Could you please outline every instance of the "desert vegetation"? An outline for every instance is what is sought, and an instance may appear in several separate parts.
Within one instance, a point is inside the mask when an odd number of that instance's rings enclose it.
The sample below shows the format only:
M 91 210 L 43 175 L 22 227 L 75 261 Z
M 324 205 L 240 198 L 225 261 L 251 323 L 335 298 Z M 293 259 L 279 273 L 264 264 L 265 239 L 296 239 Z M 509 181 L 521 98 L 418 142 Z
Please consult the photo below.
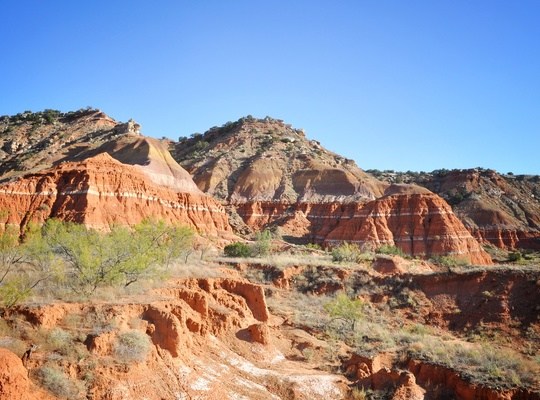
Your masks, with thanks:
M 467 319 L 470 311 L 463 305 L 437 320 L 430 319 L 429 312 L 435 308 L 419 283 L 422 276 L 408 273 L 393 275 L 378 274 L 373 268 L 378 258 L 395 259 L 412 267 L 420 261 L 401 257 L 399 251 L 388 246 L 373 250 L 365 250 L 350 244 L 343 244 L 327 251 L 311 246 L 294 246 L 285 251 L 278 250 L 280 242 L 268 232 L 253 237 L 254 241 L 233 243 L 224 249 L 226 256 L 205 262 L 197 261 L 193 267 L 205 276 L 210 276 L 223 266 L 237 270 L 241 263 L 243 277 L 264 286 L 270 311 L 288 321 L 293 327 L 303 329 L 325 345 L 293 348 L 298 359 L 323 371 L 345 375 L 343 348 L 348 354 L 370 359 L 382 354 L 391 361 L 391 368 L 406 369 L 413 363 L 424 363 L 444 368 L 477 385 L 502 389 L 536 388 L 539 365 L 537 340 L 540 330 L 537 324 L 516 318 L 512 323 L 516 328 L 510 332 L 501 325 L 470 322 L 467 329 L 444 324 L 445 318 Z M 141 280 L 164 277 L 171 264 L 192 250 L 193 233 L 187 229 L 147 221 L 130 229 L 114 227 L 108 233 L 101 233 L 76 225 L 52 220 L 40 228 L 29 228 L 21 239 L 15 230 L 6 230 L 1 238 L 3 274 L 2 289 L 5 310 L 24 300 L 24 295 L 8 305 L 7 288 L 24 288 L 41 279 L 31 292 L 39 296 L 41 286 L 57 293 L 85 298 L 103 289 L 125 290 Z M 0 345 L 21 354 L 30 340 L 47 354 L 47 360 L 31 371 L 33 380 L 59 397 L 82 398 L 95 383 L 93 369 L 97 364 L 120 370 L 146 361 L 154 347 L 146 332 L 148 322 L 137 318 L 130 320 L 127 327 L 119 314 L 115 318 L 106 307 L 93 307 L 82 313 L 68 314 L 53 327 L 36 329 L 20 319 L 6 318 L 0 325 Z M 456 274 L 481 274 L 489 270 L 462 265 L 441 270 L 433 263 L 433 271 L 422 273 L 434 280 L 449 279 Z M 267 376 L 260 382 L 274 394 L 292 398 L 296 384 Z M 359 384 L 351 389 L 350 398 L 383 399 L 388 393 Z M 470 295 L 478 298 L 479 305 L 497 301 L 502 289 L 501 285 L 481 289 Z M 99 357 L 91 351 L 93 339 L 110 338 L 108 355 Z M 12 284 L 14 267 L 27 271 L 29 279 L 25 287 Z M 423 382 L 431 396 L 444 395 L 441 384 Z M 533 280 L 539 266 L 528 255 L 529 269 L 523 269 Z M 75 378 L 65 367 L 68 363 L 78 363 L 80 371 Z M 213 306 L 212 313 L 230 313 L 222 306 Z M 514 265 L 518 277 L 521 272 L 522 265 Z
M 59 296 L 72 293 L 86 296 L 92 295 L 99 287 L 127 287 L 140 280 L 156 277 L 165 273 L 172 262 L 183 257 L 192 250 L 193 230 L 179 226 L 168 226 L 161 222 L 144 221 L 132 228 L 114 226 L 106 233 L 86 228 L 82 225 L 51 219 L 43 227 L 29 226 L 21 238 L 19 230 L 8 225 L 0 236 L 0 300 L 5 306 L 10 307 L 25 299 L 34 291 L 47 291 Z
M 337 271 L 331 274 L 332 263 L 312 265 L 297 269 L 297 274 L 290 278 L 291 289 L 285 292 L 274 287 L 276 282 L 280 282 L 278 273 L 253 275 L 263 284 L 270 284 L 268 302 L 272 311 L 289 319 L 326 342 L 331 347 L 314 352 L 309 350 L 301 352 L 307 361 L 318 363 L 321 367 L 339 370 L 340 362 L 336 357 L 343 343 L 349 346 L 352 352 L 368 359 L 381 354 L 391 355 L 395 367 L 407 369 L 411 360 L 436 365 L 458 374 L 466 381 L 489 387 L 499 387 L 508 390 L 523 387 L 537 388 L 539 384 L 537 377 L 540 365 L 528 337 L 536 337 L 540 329 L 537 323 L 530 325 L 526 332 L 517 328 L 523 323 L 516 321 L 512 323 L 517 329 L 508 331 L 504 325 L 496 324 L 472 323 L 474 327 L 449 329 L 422 316 L 430 301 L 414 283 L 415 278 L 411 275 L 382 278 L 373 275 L 368 262 L 364 257 L 357 266 L 351 269 L 340 278 Z M 501 301 L 495 291 L 479 290 L 476 295 L 480 304 Z M 355 395 L 373 399 L 386 398 L 384 392 L 373 391 L 369 386 L 357 389 Z M 456 266 L 451 274 L 480 273 L 487 270 L 451 263 Z M 432 396 L 445 395 L 440 384 L 433 382 L 427 386 Z M 475 311 L 462 308 L 451 312 L 458 318 L 468 318 L 466 313 Z M 534 279 L 538 272 L 538 264 L 532 263 L 529 267 L 532 274 L 529 279 Z M 287 268 L 282 265 L 274 266 L 279 272 L 296 264 L 290 260 Z M 433 278 L 450 272 L 434 272 L 439 269 L 434 265 Z M 508 267 L 498 267 L 499 271 L 506 273 Z M 261 264 L 255 264 L 258 270 Z

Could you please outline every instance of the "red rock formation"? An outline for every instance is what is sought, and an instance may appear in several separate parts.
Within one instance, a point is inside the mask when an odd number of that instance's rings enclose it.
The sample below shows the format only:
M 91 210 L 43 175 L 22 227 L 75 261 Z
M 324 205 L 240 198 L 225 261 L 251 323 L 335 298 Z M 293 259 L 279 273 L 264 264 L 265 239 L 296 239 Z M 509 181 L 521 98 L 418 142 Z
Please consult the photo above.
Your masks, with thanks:
M 540 299 L 540 286 L 537 282 L 539 274 L 529 271 L 504 271 L 496 270 L 474 271 L 463 273 L 420 275 L 414 276 L 412 285 L 422 291 L 432 305 L 423 307 L 421 313 L 430 324 L 458 330 L 468 329 L 483 324 L 492 324 L 511 335 L 515 335 L 511 327 L 516 325 L 529 326 L 537 322 L 540 316 L 540 310 L 531 304 L 531 299 Z
M 29 394 L 30 383 L 28 377 L 28 372 L 24 367 L 20 358 L 15 354 L 6 349 L 0 348 L 0 399 L 26 400 L 28 398 Z
M 400 257 L 382 256 L 377 256 L 372 264 L 373 269 L 378 272 L 385 275 L 400 275 L 405 273 L 406 269 L 404 265 L 404 260 Z
M 267 325 L 263 323 L 257 323 L 249 326 L 247 329 L 250 335 L 252 341 L 263 344 L 265 345 L 269 343 L 269 329 Z
M 28 372 L 24 366 L 19 356 L 4 348 L 0 348 L 0 399 L 13 400 L 26 400 L 30 399 L 41 400 L 54 400 L 54 397 L 41 390 L 35 388 L 28 376 Z
M 367 203 L 338 203 L 314 204 L 306 203 L 290 204 L 263 202 L 245 203 L 237 206 L 238 213 L 251 228 L 260 229 L 268 225 L 282 226 L 283 234 L 302 238 L 306 241 L 323 242 L 328 245 L 334 245 L 344 241 L 353 242 L 373 248 L 384 244 L 395 245 L 403 250 L 405 254 L 428 257 L 440 255 L 451 255 L 476 264 L 487 265 L 492 263 L 490 258 L 455 215 L 450 207 L 442 198 L 422 188 L 396 184 L 388 189 L 385 196 Z M 302 226 L 296 229 L 288 229 L 289 221 L 292 217 L 296 221 L 302 221 Z
M 259 285 L 253 284 L 248 281 L 233 279 L 201 279 L 199 282 L 199 286 L 204 290 L 211 293 L 216 290 L 222 289 L 226 291 L 240 296 L 245 299 L 246 303 L 253 315 L 253 317 L 259 321 L 264 322 L 268 320 L 269 316 L 268 310 L 266 304 L 263 287 Z
M 363 205 L 358 205 L 353 217 L 340 223 L 325 239 L 325 243 L 334 244 L 343 241 L 351 241 L 362 245 L 372 243 L 377 246 L 385 244 L 397 246 L 407 254 L 426 257 L 449 254 L 473 263 L 485 265 L 493 263 L 489 256 L 456 217 L 447 203 L 438 196 L 426 191 L 425 193 L 401 194 L 391 193 L 376 200 Z
M 205 234 L 219 235 L 231 231 L 225 211 L 219 203 L 197 191 L 177 193 L 173 190 L 154 184 L 140 168 L 123 164 L 104 153 L 77 163 L 64 163 L 55 168 L 27 176 L 10 183 L 0 185 L 0 210 L 6 211 L 3 222 L 23 227 L 31 221 L 40 223 L 52 217 L 84 224 L 95 229 L 107 229 L 112 224 L 131 225 L 136 224 L 147 218 L 160 219 L 170 223 L 186 224 Z
M 428 173 L 409 175 L 405 174 L 400 178 L 409 182 L 413 182 L 425 187 L 438 194 L 449 202 L 457 215 L 478 240 L 491 243 L 498 247 L 511 249 L 516 247 L 536 249 L 540 249 L 540 177 L 522 175 L 516 176 L 510 173 L 506 175 L 500 174 L 492 170 L 478 168 L 465 170 L 437 171 Z M 383 180 L 389 177 L 382 175 Z
M 87 333 L 84 343 L 89 351 L 82 362 L 78 357 L 48 357 L 54 351 L 44 346 L 41 355 L 32 359 L 31 371 L 36 371 L 44 365 L 53 366 L 81 388 L 81 396 L 96 399 L 154 399 L 200 398 L 217 399 L 227 395 L 232 398 L 242 397 L 258 400 L 281 397 L 282 382 L 286 382 L 297 394 L 295 398 L 325 399 L 341 399 L 347 390 L 340 377 L 316 370 L 299 362 L 287 360 L 282 352 L 292 348 L 290 342 L 275 332 L 275 323 L 261 322 L 269 318 L 263 290 L 243 279 L 215 278 L 211 279 L 184 279 L 171 282 L 167 286 L 145 294 L 144 298 L 135 297 L 112 303 L 51 304 L 47 308 L 31 306 L 10 308 L 4 317 L 33 325 L 32 330 L 47 332 L 46 324 L 54 323 L 57 328 L 73 334 L 73 340 L 78 343 L 81 334 Z M 0 348 L 0 399 L 42 399 L 28 392 L 29 380 L 19 358 L 13 354 L 9 360 Z M 141 337 L 148 335 L 148 345 L 142 358 L 135 361 L 119 360 L 117 352 L 118 338 L 127 331 L 138 331 Z M 82 329 L 63 319 L 68 308 L 74 317 L 87 322 Z M 107 323 L 107 330 L 87 329 L 87 324 L 98 319 Z M 48 312 L 55 315 L 47 319 L 44 314 Z
M 446 367 L 415 360 L 411 360 L 407 368 L 416 376 L 416 380 L 421 384 L 440 385 L 445 388 L 445 390 L 453 392 L 458 399 L 463 400 L 509 400 L 513 399 L 520 400 L 536 400 L 540 399 L 540 393 L 522 389 L 510 389 L 492 388 L 485 386 L 473 384 L 465 380 L 458 374 L 454 371 Z

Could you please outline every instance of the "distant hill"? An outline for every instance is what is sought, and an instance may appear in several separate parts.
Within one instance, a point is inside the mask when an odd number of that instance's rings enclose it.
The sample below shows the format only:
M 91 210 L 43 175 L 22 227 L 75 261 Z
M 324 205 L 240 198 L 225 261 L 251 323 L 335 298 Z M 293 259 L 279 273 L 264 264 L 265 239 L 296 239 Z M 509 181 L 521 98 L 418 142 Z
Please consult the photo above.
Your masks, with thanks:
M 280 120 L 271 118 L 259 119 L 247 117 L 218 127 L 212 128 L 203 134 L 196 134 L 180 140 L 174 147 L 173 156 L 193 177 L 200 189 L 220 199 L 235 203 L 242 203 L 248 201 L 282 201 L 286 202 L 311 201 L 341 201 L 372 200 L 382 195 L 386 185 L 366 173 L 356 166 L 355 162 L 327 150 L 314 140 L 308 140 L 301 129 L 296 129 Z
M 203 134 L 194 134 L 189 138 L 181 138 L 173 147 L 173 157 L 189 172 L 200 189 L 229 205 L 231 220 L 238 230 L 280 229 L 290 240 L 321 242 L 334 245 L 342 241 L 352 241 L 364 246 L 396 245 L 409 254 L 429 255 L 454 253 L 459 256 L 476 253 L 473 259 L 483 263 L 487 258 L 477 243 L 450 210 L 442 199 L 419 185 L 395 185 L 382 181 L 360 169 L 355 162 L 325 149 L 319 142 L 307 139 L 303 131 L 281 121 L 269 117 L 258 119 L 249 116 L 219 127 L 213 127 Z M 438 248 L 443 237 L 447 244 Z

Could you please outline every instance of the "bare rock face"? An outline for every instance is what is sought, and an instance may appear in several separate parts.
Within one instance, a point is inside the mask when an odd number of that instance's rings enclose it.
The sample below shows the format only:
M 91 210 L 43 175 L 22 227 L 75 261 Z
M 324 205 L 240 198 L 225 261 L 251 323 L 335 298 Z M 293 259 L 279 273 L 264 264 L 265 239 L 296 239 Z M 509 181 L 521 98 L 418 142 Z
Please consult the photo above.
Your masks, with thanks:
M 469 262 L 485 265 L 492 264 L 491 259 L 443 199 L 425 189 L 409 185 L 388 187 L 386 195 L 370 202 L 311 204 L 305 203 L 290 205 L 279 203 L 247 203 L 237 208 L 238 214 L 242 216 L 247 225 L 255 229 L 262 229 L 267 226 L 277 225 L 283 229 L 283 234 L 295 237 L 303 237 L 306 241 L 319 242 L 332 246 L 347 241 L 371 248 L 383 245 L 395 245 L 405 253 L 414 256 L 429 257 L 441 255 L 451 255 Z M 291 225 L 291 221 L 298 222 Z
M 51 328 L 51 324 L 76 334 L 84 331 L 62 320 L 66 310 L 81 320 L 91 321 L 97 319 L 107 323 L 107 330 L 89 331 L 85 343 L 92 360 L 92 380 L 86 380 L 83 397 L 98 399 L 137 399 L 218 398 L 228 395 L 233 398 L 239 393 L 250 399 L 280 398 L 278 390 L 264 382 L 283 381 L 292 377 L 297 398 L 324 399 L 341 399 L 346 391 L 341 377 L 312 369 L 303 369 L 301 363 L 286 360 L 280 349 L 292 348 L 276 331 L 275 325 L 267 322 L 269 314 L 262 288 L 241 278 L 220 277 L 216 278 L 190 278 L 171 281 L 166 285 L 131 301 L 88 303 L 54 303 L 45 308 L 37 305 L 17 306 L 9 309 L 7 317 L 24 320 L 37 329 Z M 0 348 L 0 399 L 41 399 L 28 390 L 31 384 L 18 356 Z M 129 331 L 134 331 L 147 340 L 144 356 L 134 361 L 118 361 L 117 345 L 119 337 Z M 74 381 L 85 379 L 86 370 L 80 368 L 80 360 L 72 357 L 60 361 L 60 369 Z M 48 362 L 46 349 L 31 361 L 31 376 Z M 241 333 L 250 332 L 249 340 L 245 340 Z M 322 381 L 324 388 L 311 389 Z M 46 318 L 47 312 L 55 315 Z M 275 343 L 281 343 L 282 347 L 276 347 Z
M 18 399 L 23 400 L 29 397 L 29 393 L 30 383 L 27 375 L 27 371 L 24 367 L 19 357 L 15 354 L 6 349 L 0 348 L 0 398 L 11 399 Z
M 492 170 L 477 168 L 464 170 L 439 170 L 428 173 L 421 173 L 417 174 L 405 173 L 400 175 L 401 180 L 423 186 L 443 197 L 452 207 L 455 213 L 475 238 L 484 243 L 490 243 L 498 247 L 511 249 L 518 248 L 540 249 L 540 177 L 531 175 L 500 174 Z M 377 174 L 380 178 L 391 182 L 396 177 L 386 174 Z
M 339 224 L 326 238 L 326 242 L 333 243 L 344 241 L 352 241 L 361 245 L 369 243 L 394 245 L 401 249 L 407 254 L 426 257 L 449 254 L 463 259 L 471 263 L 486 264 L 491 264 L 491 259 L 454 214 L 449 205 L 438 196 L 432 193 L 396 194 L 392 193 L 358 208 L 353 217 Z
M 260 343 L 265 345 L 269 343 L 269 336 L 268 327 L 266 324 L 256 323 L 258 324 L 253 324 L 248 327 L 247 329 L 250 334 L 251 338 L 254 342 Z
M 402 259 L 399 257 L 382 256 L 380 255 L 375 258 L 375 259 L 372 265 L 373 269 L 378 272 L 385 275 L 399 275 L 405 273 L 405 269 L 402 265 Z
M 453 370 L 443 366 L 431 364 L 415 360 L 409 362 L 408 368 L 414 375 L 419 383 L 424 384 L 428 383 L 431 384 L 440 385 L 453 391 L 457 398 L 465 400 L 485 399 L 488 400 L 503 400 L 514 399 L 535 400 L 539 398 L 538 394 L 522 389 L 510 389 L 492 388 L 484 386 L 472 384 L 461 377 Z
M 407 371 L 405 371 L 400 374 L 397 384 L 397 387 L 392 397 L 392 400 L 423 400 L 425 397 L 425 390 L 416 384 L 416 380 L 414 375 Z
M 23 227 L 31 221 L 41 223 L 47 219 L 53 217 L 85 224 L 90 227 L 106 231 L 111 224 L 131 225 L 136 224 L 146 218 L 160 219 L 172 223 L 182 223 L 193 227 L 200 232 L 215 235 L 231 230 L 223 207 L 217 202 L 195 189 L 191 192 L 177 192 L 166 187 L 155 184 L 143 167 L 125 165 L 114 159 L 105 152 L 81 162 L 67 162 L 53 168 L 0 185 L 0 209 L 7 211 L 3 223 L 13 224 Z

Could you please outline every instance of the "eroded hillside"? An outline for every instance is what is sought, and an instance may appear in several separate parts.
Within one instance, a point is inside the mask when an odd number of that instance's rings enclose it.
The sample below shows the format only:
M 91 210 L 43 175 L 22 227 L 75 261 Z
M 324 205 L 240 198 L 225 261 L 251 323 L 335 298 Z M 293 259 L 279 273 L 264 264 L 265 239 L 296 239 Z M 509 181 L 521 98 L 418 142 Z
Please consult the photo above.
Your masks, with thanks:
M 455 213 L 478 240 L 491 243 L 500 248 L 515 248 L 540 249 L 540 176 L 526 175 L 501 174 L 489 169 L 476 168 L 464 170 L 439 170 L 428 173 L 369 171 L 375 176 L 387 182 L 398 182 L 414 183 L 425 187 L 443 197 L 452 207 Z
M 490 258 L 440 197 L 417 185 L 391 185 L 375 179 L 357 167 L 355 163 L 326 150 L 320 143 L 306 138 L 304 132 L 273 118 L 258 119 L 248 117 L 179 141 L 174 147 L 173 155 L 178 162 L 191 173 L 200 189 L 228 203 L 232 222 L 237 230 L 246 233 L 250 230 L 279 229 L 288 239 L 302 243 L 312 242 L 333 245 L 347 241 L 370 247 L 393 245 L 414 256 L 428 257 L 449 254 L 474 263 L 490 264 Z
M 226 124 L 220 128 L 212 128 L 203 135 L 196 135 L 179 141 L 175 147 L 174 156 L 193 176 L 194 180 L 202 190 L 218 198 L 235 204 L 256 201 L 293 203 L 300 202 L 328 202 L 337 201 L 344 202 L 372 200 L 381 195 L 386 185 L 368 175 L 355 165 L 353 160 L 344 158 L 325 149 L 316 141 L 307 139 L 302 129 L 295 129 L 282 121 L 267 117 L 263 120 L 247 117 L 235 122 Z

